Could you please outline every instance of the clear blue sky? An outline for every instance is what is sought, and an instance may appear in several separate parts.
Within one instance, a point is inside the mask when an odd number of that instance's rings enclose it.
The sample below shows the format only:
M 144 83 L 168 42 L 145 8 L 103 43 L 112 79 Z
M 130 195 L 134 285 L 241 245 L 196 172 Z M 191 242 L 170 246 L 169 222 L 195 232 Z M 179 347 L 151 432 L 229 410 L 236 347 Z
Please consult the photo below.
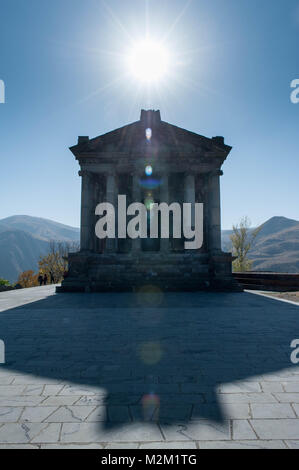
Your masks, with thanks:
M 229 228 L 247 214 L 254 226 L 277 214 L 299 220 L 299 159 L 298 144 L 299 104 L 295 105 L 290 102 L 290 82 L 299 76 L 299 0 L 293 0 L 147 0 L 0 0 L 0 77 L 6 84 L 6 104 L 0 104 L 0 149 L 1 165 L 0 188 L 0 219 L 17 213 L 39 216 L 78 226 L 80 209 L 80 182 L 77 163 L 67 147 L 76 143 L 78 135 L 95 136 L 139 119 L 141 108 L 160 109 L 163 120 L 207 136 L 224 135 L 226 142 L 234 147 L 223 168 L 222 187 L 222 228 Z M 167 82 L 162 82 L 159 90 L 151 89 L 150 93 L 125 76 L 123 56 L 132 39 L 137 42 L 145 38 L 146 28 L 153 39 L 164 40 L 171 53 L 174 66 Z

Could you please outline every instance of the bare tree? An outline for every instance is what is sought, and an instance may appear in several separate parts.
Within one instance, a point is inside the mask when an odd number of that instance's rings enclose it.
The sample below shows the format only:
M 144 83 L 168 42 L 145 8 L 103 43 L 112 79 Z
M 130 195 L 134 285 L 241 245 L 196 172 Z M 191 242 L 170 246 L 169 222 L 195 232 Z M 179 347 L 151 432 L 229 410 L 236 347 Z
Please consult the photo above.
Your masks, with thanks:
M 233 234 L 229 236 L 232 243 L 233 255 L 238 258 L 233 262 L 233 270 L 239 272 L 250 271 L 252 267 L 252 261 L 248 258 L 248 254 L 253 245 L 255 239 L 262 227 L 259 227 L 253 230 L 250 229 L 251 225 L 250 219 L 246 216 L 240 220 L 239 224 L 233 226 Z
M 54 283 L 60 282 L 63 278 L 64 274 L 68 268 L 68 253 L 75 252 L 79 250 L 79 244 L 75 242 L 60 241 L 52 240 L 49 243 L 49 251 L 47 255 L 40 257 L 39 264 L 39 269 L 40 273 L 45 274 L 50 278 L 54 278 Z

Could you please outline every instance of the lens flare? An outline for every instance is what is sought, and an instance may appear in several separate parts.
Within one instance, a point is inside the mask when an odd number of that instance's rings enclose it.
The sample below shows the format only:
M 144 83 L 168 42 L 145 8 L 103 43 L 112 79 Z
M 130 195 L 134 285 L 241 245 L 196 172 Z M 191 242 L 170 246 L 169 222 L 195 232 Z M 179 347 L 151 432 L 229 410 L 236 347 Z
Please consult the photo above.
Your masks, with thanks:
M 151 165 L 147 165 L 145 169 L 145 174 L 148 176 L 152 176 L 153 172 L 153 169 Z
M 141 360 L 147 365 L 152 365 L 156 364 L 161 361 L 162 355 L 162 350 L 160 344 L 157 342 L 148 342 L 141 344 L 141 345 L 139 349 L 139 355 Z
M 152 136 L 152 132 L 151 128 L 147 128 L 145 132 L 146 138 L 149 142 L 150 141 Z
M 141 404 L 142 402 L 143 416 L 145 421 L 158 421 L 159 411 L 160 405 L 160 401 L 159 397 L 155 394 L 153 393 L 149 393 L 151 394 L 145 395 L 142 398 Z
M 160 186 L 161 182 L 160 179 L 158 179 L 147 177 L 149 178 L 143 179 L 142 178 L 139 182 L 141 187 L 147 190 L 152 190 Z
M 144 200 L 144 204 L 147 210 L 151 211 L 153 207 L 154 203 L 153 197 L 149 196 Z
M 147 284 L 139 288 L 137 293 L 138 299 L 138 303 L 141 305 L 145 306 L 154 307 L 158 306 L 162 304 L 164 299 L 164 295 L 161 289 L 157 286 L 149 284 Z

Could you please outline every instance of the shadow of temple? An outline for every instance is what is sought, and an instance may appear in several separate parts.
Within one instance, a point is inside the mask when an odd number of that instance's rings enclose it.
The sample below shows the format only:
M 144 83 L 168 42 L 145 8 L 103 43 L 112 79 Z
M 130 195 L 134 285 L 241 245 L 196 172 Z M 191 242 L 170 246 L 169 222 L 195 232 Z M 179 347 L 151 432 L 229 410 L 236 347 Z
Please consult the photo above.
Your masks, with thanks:
M 293 367 L 290 360 L 290 344 L 296 334 L 295 328 L 298 323 L 298 306 L 246 293 L 180 293 L 145 292 L 137 294 L 60 294 L 0 313 L 0 336 L 6 343 L 6 363 L 0 369 L 64 381 L 80 388 L 80 395 L 85 397 L 79 404 L 104 405 L 108 410 L 108 414 L 104 419 L 104 424 L 107 428 L 133 421 L 159 421 L 167 424 L 186 423 L 192 418 L 213 420 L 221 423 L 226 417 L 217 393 L 220 384 L 251 380 L 255 377 Z M 128 406 L 128 414 L 115 419 L 109 418 L 109 407 L 116 414 L 115 406 Z M 95 395 L 88 395 L 88 386 L 95 390 Z

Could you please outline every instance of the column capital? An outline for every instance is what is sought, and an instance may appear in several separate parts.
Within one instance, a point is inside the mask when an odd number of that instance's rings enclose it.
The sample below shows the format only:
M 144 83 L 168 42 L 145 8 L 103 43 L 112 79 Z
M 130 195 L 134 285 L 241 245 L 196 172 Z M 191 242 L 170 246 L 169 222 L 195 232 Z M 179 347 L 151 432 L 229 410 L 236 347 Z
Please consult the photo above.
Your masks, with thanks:
M 85 170 L 80 170 L 78 173 L 78 174 L 80 177 L 87 176 L 92 176 L 92 172 L 89 170 L 83 169 Z
M 214 169 L 216 170 L 213 170 L 209 173 L 211 177 L 212 176 L 223 176 L 223 171 L 219 169 Z
M 134 167 L 136 168 L 132 168 L 130 172 L 129 172 L 131 176 L 135 176 L 139 178 L 143 176 L 144 175 L 145 177 L 145 167 L 141 169 L 142 168 L 138 168 Z
M 191 170 L 188 170 L 183 172 L 184 177 L 188 177 L 193 176 L 195 177 L 195 173 Z
M 104 171 L 103 172 L 102 174 L 107 177 L 107 176 L 111 176 L 116 177 L 117 173 L 115 169 L 114 168 L 112 169 L 108 169 Z

